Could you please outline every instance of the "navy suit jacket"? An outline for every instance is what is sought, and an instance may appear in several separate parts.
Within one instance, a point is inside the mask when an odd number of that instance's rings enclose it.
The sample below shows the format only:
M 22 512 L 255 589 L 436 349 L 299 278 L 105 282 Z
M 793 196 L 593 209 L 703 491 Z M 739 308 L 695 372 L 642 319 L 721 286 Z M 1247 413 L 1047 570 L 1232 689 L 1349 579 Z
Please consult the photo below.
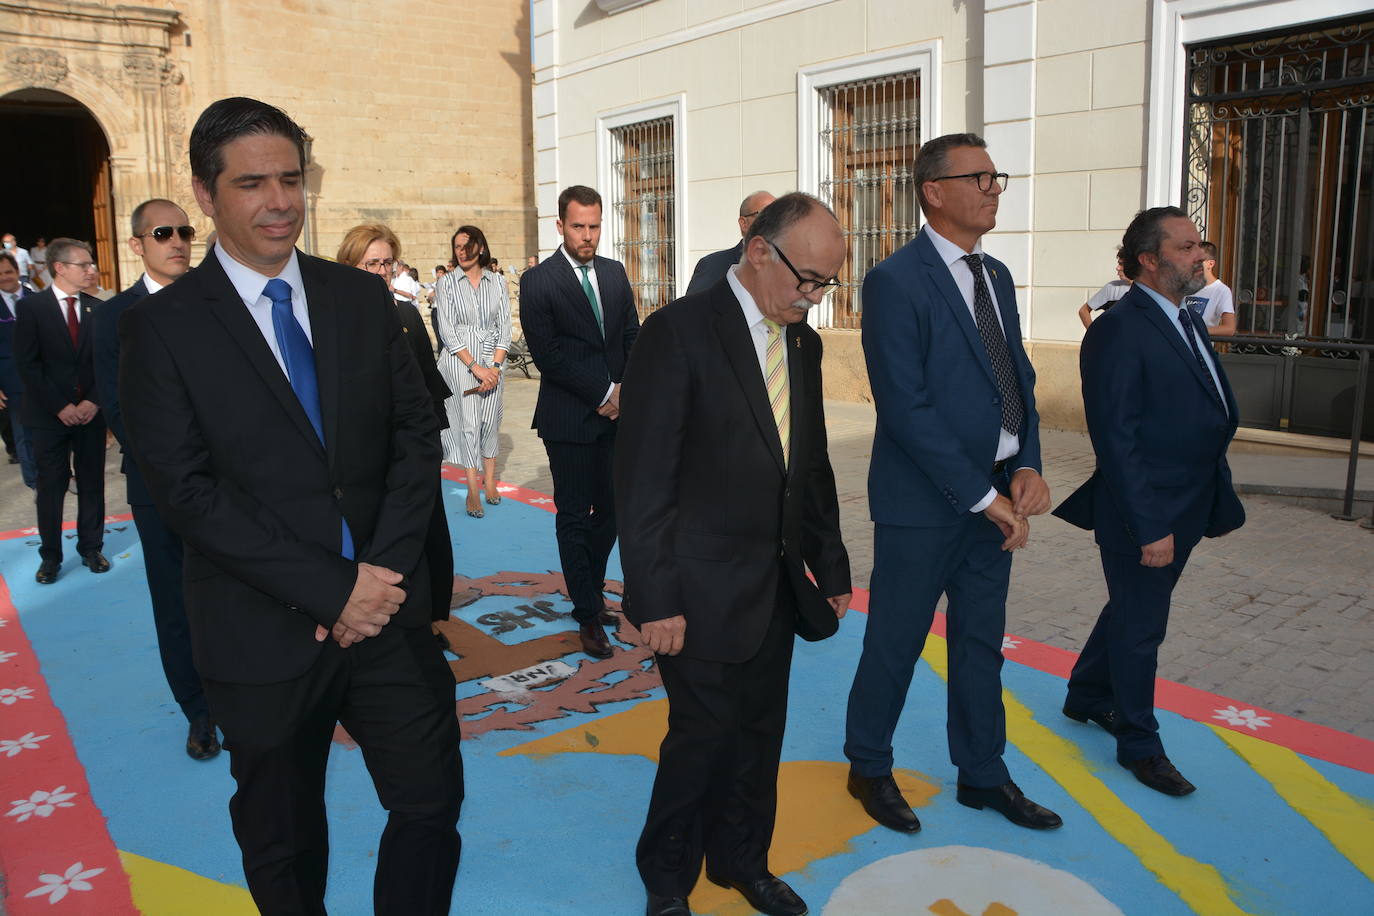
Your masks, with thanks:
M 868 477 L 871 520 L 882 524 L 915 527 L 956 525 L 988 492 L 1001 429 L 1001 401 L 991 363 L 967 303 L 925 231 L 868 272 L 864 280 L 862 341 L 878 420 Z M 1035 373 L 1023 348 L 1012 275 L 1001 261 L 984 256 L 1025 406 L 1018 454 L 1008 459 L 1008 472 L 1024 468 L 1041 469 L 1039 423 L 1034 398 Z
M 15 359 L 14 348 L 14 331 L 18 299 L 15 300 L 13 312 L 0 297 L 0 391 L 9 396 L 22 394 L 24 387 Z M 32 292 L 21 286 L 19 293 L 20 299 Z
M 532 425 L 542 439 L 587 444 L 614 428 L 613 421 L 596 413 L 610 385 L 621 381 L 629 353 L 640 328 L 631 287 L 622 263 L 598 256 L 593 259 L 605 330 L 604 337 L 576 272 L 560 249 L 521 276 L 520 322 L 532 357 L 540 373 L 540 387 Z
M 730 267 L 739 263 L 743 253 L 743 239 L 732 248 L 711 253 L 701 258 L 695 268 L 686 291 L 687 296 L 706 291 L 724 278 Z
M 118 331 L 119 317 L 133 304 L 149 294 L 141 276 L 139 280 L 122 292 L 110 299 L 94 313 L 94 370 L 100 397 L 99 401 L 107 424 L 122 447 L 121 470 L 126 476 L 127 498 L 130 505 L 151 506 L 153 501 L 136 463 L 131 456 L 119 400 L 118 383 L 120 353 Z
M 1097 458 L 1095 474 L 1056 509 L 1054 515 L 1095 533 L 1097 543 L 1109 549 L 1129 553 L 1173 533 L 1177 548 L 1242 526 L 1246 515 L 1233 487 L 1225 452 L 1237 428 L 1238 407 L 1223 368 L 1213 356 L 1226 405 L 1225 412 L 1212 393 L 1212 381 L 1159 306 L 1144 289 L 1136 285 L 1109 311 L 1093 322 L 1086 332 L 1079 355 L 1086 420 Z M 1201 322 L 1195 324 L 1209 351 L 1212 344 Z
M 14 355 L 25 393 L 22 403 L 20 421 L 25 427 L 65 428 L 57 416 L 64 407 L 87 399 L 99 403 L 92 359 L 92 318 L 101 301 L 84 293 L 78 294 L 79 328 L 76 346 L 73 347 L 61 306 L 52 286 L 19 300 L 14 328 Z

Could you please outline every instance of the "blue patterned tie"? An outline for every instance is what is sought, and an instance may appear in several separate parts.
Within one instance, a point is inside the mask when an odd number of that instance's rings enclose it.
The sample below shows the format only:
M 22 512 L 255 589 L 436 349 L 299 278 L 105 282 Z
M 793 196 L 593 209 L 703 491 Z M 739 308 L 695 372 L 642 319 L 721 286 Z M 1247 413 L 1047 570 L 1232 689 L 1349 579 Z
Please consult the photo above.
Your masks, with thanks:
M 315 360 L 312 346 L 303 329 L 292 312 L 292 289 L 286 281 L 276 277 L 266 284 L 263 294 L 272 301 L 272 326 L 291 386 L 308 417 L 322 445 L 325 445 Z M 342 520 L 342 539 L 341 554 L 347 559 L 354 559 L 352 536 L 346 520 Z
M 1225 404 L 1218 390 L 1209 366 L 1200 349 L 1193 327 L 1194 317 L 1190 308 L 1185 305 L 1179 309 L 1179 321 L 1192 353 L 1208 383 L 1207 388 L 1218 404 L 1226 411 Z

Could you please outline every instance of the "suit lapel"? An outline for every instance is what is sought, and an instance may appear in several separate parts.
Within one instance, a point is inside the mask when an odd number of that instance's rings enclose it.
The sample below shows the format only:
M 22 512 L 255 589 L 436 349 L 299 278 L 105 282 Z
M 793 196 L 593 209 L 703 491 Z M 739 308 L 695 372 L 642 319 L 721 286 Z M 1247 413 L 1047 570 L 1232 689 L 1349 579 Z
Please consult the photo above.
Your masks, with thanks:
M 919 233 L 914 243 L 945 302 L 979 364 L 991 382 L 996 385 L 987 351 L 970 311 L 952 277 L 949 268 L 940 257 L 933 244 L 924 233 Z
M 812 432 L 807 424 L 810 414 L 806 402 L 804 345 L 798 325 L 787 326 L 785 337 L 785 353 L 787 358 L 789 393 L 790 439 L 790 451 L 787 464 L 789 478 L 797 467 L 799 455 L 804 455 L 809 447 L 809 437 Z
M 621 316 L 618 309 L 612 310 L 607 308 L 607 301 L 619 301 L 618 275 L 607 266 L 610 262 L 606 259 L 598 256 L 593 262 L 600 291 L 599 301 L 602 314 L 605 340 L 613 340 L 620 332 L 619 327 Z M 592 315 L 593 323 L 596 315 Z M 585 301 L 585 292 L 582 297 Z M 615 328 L 611 327 L 614 321 Z
M 555 272 L 564 288 L 575 314 L 581 315 L 584 322 L 589 323 L 591 332 L 598 336 L 603 336 L 581 283 L 581 274 L 571 264 L 560 247 L 550 258 L 556 260 Z M 603 317 L 605 297 L 603 293 L 601 300 L 603 307 Z M 598 273 L 598 284 L 604 278 Z M 597 262 L 594 257 L 593 266 Z
M 301 268 L 308 306 L 326 450 L 330 466 L 334 465 L 336 449 L 329 447 L 338 441 L 341 381 L 340 375 L 338 311 L 328 282 L 308 257 L 298 252 L 298 262 Z
M 748 326 L 733 293 L 727 285 L 716 303 L 716 331 L 723 350 L 741 388 L 757 424 L 777 464 L 780 474 L 786 471 L 781 444 Z
M 78 352 L 87 347 L 91 332 L 90 327 L 91 316 L 94 305 L 100 302 L 81 292 L 78 297 L 79 316 L 78 329 L 78 337 L 76 348 Z
M 1144 291 L 1133 288 L 1130 294 L 1136 297 L 1135 305 L 1145 310 L 1147 318 L 1164 337 L 1177 356 L 1184 361 L 1190 372 L 1213 404 L 1217 403 L 1217 395 L 1210 376 L 1200 364 L 1184 339 L 1180 330 L 1172 327 L 1168 318 L 1149 294 Z

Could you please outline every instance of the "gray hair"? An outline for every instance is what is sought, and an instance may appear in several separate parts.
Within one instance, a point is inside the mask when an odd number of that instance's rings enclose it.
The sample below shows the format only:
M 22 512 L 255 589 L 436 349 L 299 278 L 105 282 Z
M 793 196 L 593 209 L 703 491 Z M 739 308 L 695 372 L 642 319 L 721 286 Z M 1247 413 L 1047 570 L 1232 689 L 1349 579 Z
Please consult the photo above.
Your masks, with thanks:
M 913 165 L 913 178 L 919 203 L 923 212 L 927 212 L 928 204 L 923 190 L 924 184 L 942 177 L 948 167 L 948 155 L 951 150 L 959 148 L 986 148 L 986 141 L 979 135 L 972 133 L 945 134 L 930 140 L 920 146 L 916 154 Z
M 746 248 L 754 237 L 761 237 L 770 242 L 776 243 L 797 223 L 809 215 L 817 208 L 822 209 L 834 219 L 835 215 L 830 207 L 814 196 L 801 191 L 795 191 L 780 196 L 760 212 L 745 235 L 744 243 Z
M 81 249 L 94 259 L 94 254 L 90 245 L 86 242 L 70 238 L 63 237 L 52 240 L 49 244 L 47 250 L 48 263 L 67 262 L 70 256 L 69 252 L 73 249 Z

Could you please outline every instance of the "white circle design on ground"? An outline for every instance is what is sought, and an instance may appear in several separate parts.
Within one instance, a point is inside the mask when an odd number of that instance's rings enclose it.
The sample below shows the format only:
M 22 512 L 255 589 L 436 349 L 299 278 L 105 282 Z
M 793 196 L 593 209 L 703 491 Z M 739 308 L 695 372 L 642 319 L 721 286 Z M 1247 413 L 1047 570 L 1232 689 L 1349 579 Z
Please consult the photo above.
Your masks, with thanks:
M 962 846 L 947 846 L 892 855 L 864 867 L 844 878 L 824 907 L 823 916 L 889 916 L 932 913 L 944 916 L 984 916 L 989 913 L 1004 916 L 1060 916 L 1068 912 L 1080 916 L 1122 916 L 1121 911 L 1081 878 L 1034 860 L 991 849 Z

